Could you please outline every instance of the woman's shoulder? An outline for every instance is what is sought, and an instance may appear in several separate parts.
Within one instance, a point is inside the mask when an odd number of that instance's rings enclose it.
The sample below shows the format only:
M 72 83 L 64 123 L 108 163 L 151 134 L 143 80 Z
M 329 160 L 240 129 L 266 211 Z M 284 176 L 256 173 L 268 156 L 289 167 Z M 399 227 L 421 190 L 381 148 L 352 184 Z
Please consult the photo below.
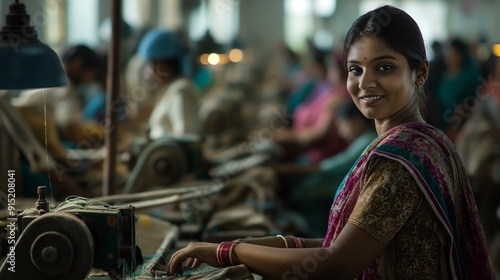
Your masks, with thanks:
M 458 157 L 454 145 L 444 133 L 431 125 L 419 123 L 412 123 L 401 125 L 392 129 L 386 134 L 382 135 L 383 139 L 379 140 L 374 151 L 375 154 L 385 156 L 390 158 L 405 159 L 413 163 L 424 162 L 430 163 L 440 161 L 438 162 L 448 161 L 448 159 Z
M 450 141 L 443 131 L 428 124 L 424 123 L 413 123 L 407 123 L 399 125 L 391 129 L 379 137 L 382 138 L 380 144 L 390 144 L 407 143 L 422 144 L 430 142 L 435 142 L 444 143 L 448 144 Z

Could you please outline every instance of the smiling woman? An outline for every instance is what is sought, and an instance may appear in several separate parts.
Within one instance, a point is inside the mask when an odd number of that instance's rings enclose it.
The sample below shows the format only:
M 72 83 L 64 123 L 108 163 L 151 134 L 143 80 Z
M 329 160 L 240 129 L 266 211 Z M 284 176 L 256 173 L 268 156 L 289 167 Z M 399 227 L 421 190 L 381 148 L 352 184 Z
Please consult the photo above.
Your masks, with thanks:
M 375 37 L 370 36 L 360 38 L 352 47 L 347 59 L 347 66 L 349 70 L 349 76 L 347 82 L 348 89 L 351 94 L 354 101 L 363 113 L 369 118 L 375 119 L 378 128 L 385 122 L 392 122 L 396 119 L 406 120 L 406 118 L 418 116 L 418 108 L 413 108 L 414 104 L 416 83 L 417 76 L 409 67 L 405 57 L 389 48 L 383 41 L 379 40 Z M 419 80 L 425 79 L 427 67 L 427 63 L 423 62 Z
M 418 103 L 414 100 L 423 98 L 418 95 L 427 76 L 428 70 L 428 63 L 424 56 L 421 60 L 421 65 L 416 69 L 411 69 L 405 56 L 393 50 L 384 41 L 374 36 L 363 36 L 353 44 L 347 56 L 347 65 L 349 72 L 347 87 L 354 101 L 365 116 L 375 120 L 379 134 L 381 134 L 394 125 L 411 120 L 424 122 L 419 110 Z
M 421 87 L 427 78 L 429 65 L 426 56 L 425 46 L 418 26 L 412 18 L 405 13 L 400 15 L 399 9 L 389 8 L 379 12 L 376 17 L 360 17 L 353 25 L 359 29 L 348 33 L 345 41 L 344 54 L 349 72 L 347 85 L 354 101 L 367 117 L 375 119 L 378 131 L 383 132 L 398 123 L 411 120 L 423 122 L 422 114 L 425 114 L 425 95 Z M 408 19 L 398 24 L 391 24 L 395 16 Z M 416 98 L 420 102 L 413 102 Z
M 425 48 L 419 28 L 413 19 L 402 10 L 389 6 L 383 6 L 361 16 L 354 22 L 347 35 L 344 47 L 344 58 L 349 70 L 348 89 L 357 107 L 366 117 L 374 119 L 379 136 L 366 148 L 339 187 L 330 211 L 328 230 L 323 240 L 316 240 L 282 236 L 226 242 L 220 244 L 194 243 L 173 254 L 169 267 L 171 272 L 178 272 L 184 259 L 187 266 L 198 266 L 202 261 L 217 267 L 244 263 L 250 270 L 270 279 L 495 279 L 490 263 L 487 246 L 470 185 L 461 160 L 451 142 L 442 132 L 426 123 L 420 113 L 419 104 L 428 70 Z

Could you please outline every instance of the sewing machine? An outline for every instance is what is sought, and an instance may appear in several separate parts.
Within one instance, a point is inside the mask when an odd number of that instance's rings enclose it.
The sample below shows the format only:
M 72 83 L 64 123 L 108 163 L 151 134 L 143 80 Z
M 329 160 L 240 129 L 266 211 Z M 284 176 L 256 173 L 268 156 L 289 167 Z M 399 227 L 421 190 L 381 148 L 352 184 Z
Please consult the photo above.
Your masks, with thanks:
M 202 157 L 201 145 L 196 137 L 186 137 L 182 138 L 163 138 L 152 141 L 147 140 L 143 141 L 137 141 L 132 152 L 134 158 L 138 159 L 132 161 L 133 168 L 128 180 L 124 188 L 124 193 L 136 193 L 155 186 L 168 186 L 176 183 L 180 181 L 184 175 L 193 174 L 199 178 L 202 172 L 200 164 Z
M 166 189 L 134 194 L 121 194 L 90 199 L 77 197 L 66 200 L 53 209 L 49 209 L 49 204 L 45 198 L 45 187 L 38 187 L 38 198 L 34 208 L 29 208 L 18 214 L 10 215 L 4 227 L 0 226 L 0 255 L 7 255 L 0 269 L 0 280 L 14 279 L 49 279 L 80 280 L 94 274 L 102 274 L 106 275 L 91 279 L 123 279 L 132 275 L 143 262 L 142 254 L 137 242 L 140 238 L 136 235 L 137 225 L 136 210 L 142 210 L 169 204 L 177 204 L 183 201 L 204 199 L 217 194 L 224 188 L 224 184 L 212 182 L 198 182 L 193 184 L 183 184 Z M 165 241 L 159 248 L 158 256 L 162 256 L 171 251 L 179 236 L 179 231 L 175 225 L 165 235 Z M 123 206 L 111 206 L 110 203 L 123 203 Z
M 48 203 L 45 199 L 45 187 L 38 187 L 39 198 L 34 208 L 27 209 L 17 215 L 17 221 L 9 220 L 9 226 L 17 224 L 17 233 L 11 226 L 8 236 L 14 235 L 18 236 L 15 246 L 8 240 L 9 247 L 7 257 L 0 269 L 0 278 L 5 280 L 12 279 L 85 279 L 92 268 L 102 270 L 108 273 L 112 279 L 118 279 L 129 271 L 135 271 L 137 265 L 142 264 L 142 256 L 140 250 L 136 245 L 135 226 L 135 208 L 131 206 L 86 205 L 85 203 L 63 203 L 51 212 Z

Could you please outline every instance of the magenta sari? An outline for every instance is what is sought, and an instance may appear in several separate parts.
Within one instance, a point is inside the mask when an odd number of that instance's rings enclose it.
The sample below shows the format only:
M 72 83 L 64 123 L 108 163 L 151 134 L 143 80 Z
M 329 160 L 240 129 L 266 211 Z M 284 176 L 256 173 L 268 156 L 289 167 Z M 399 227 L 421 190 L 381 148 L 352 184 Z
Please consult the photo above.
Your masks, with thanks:
M 461 160 L 450 140 L 439 130 L 427 124 L 415 123 L 406 123 L 393 128 L 374 140 L 360 157 L 342 183 L 335 197 L 330 213 L 328 228 L 322 247 L 329 247 L 335 240 L 345 225 L 355 206 L 363 186 L 365 168 L 374 157 L 380 156 L 395 160 L 402 164 L 413 176 L 428 202 L 450 236 L 451 242 L 448 258 L 450 271 L 453 279 L 495 279 L 488 255 L 488 250 L 471 187 Z M 379 258 L 376 258 L 363 273 L 363 279 L 379 279 L 377 275 L 367 273 L 367 271 L 378 271 Z

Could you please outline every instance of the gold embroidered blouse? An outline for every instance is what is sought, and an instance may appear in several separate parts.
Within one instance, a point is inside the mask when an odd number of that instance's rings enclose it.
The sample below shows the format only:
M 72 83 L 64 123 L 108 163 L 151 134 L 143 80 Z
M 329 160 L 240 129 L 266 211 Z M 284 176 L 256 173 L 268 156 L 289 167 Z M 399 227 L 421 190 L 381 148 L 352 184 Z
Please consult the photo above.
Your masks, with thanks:
M 382 279 L 447 279 L 449 274 L 447 265 L 448 251 L 450 239 L 447 233 L 430 206 L 412 175 L 404 166 L 395 161 L 380 157 L 370 166 L 365 176 L 361 193 L 357 203 L 350 217 L 348 222 L 362 228 L 378 240 L 387 245 L 379 257 L 380 262 L 379 273 Z

